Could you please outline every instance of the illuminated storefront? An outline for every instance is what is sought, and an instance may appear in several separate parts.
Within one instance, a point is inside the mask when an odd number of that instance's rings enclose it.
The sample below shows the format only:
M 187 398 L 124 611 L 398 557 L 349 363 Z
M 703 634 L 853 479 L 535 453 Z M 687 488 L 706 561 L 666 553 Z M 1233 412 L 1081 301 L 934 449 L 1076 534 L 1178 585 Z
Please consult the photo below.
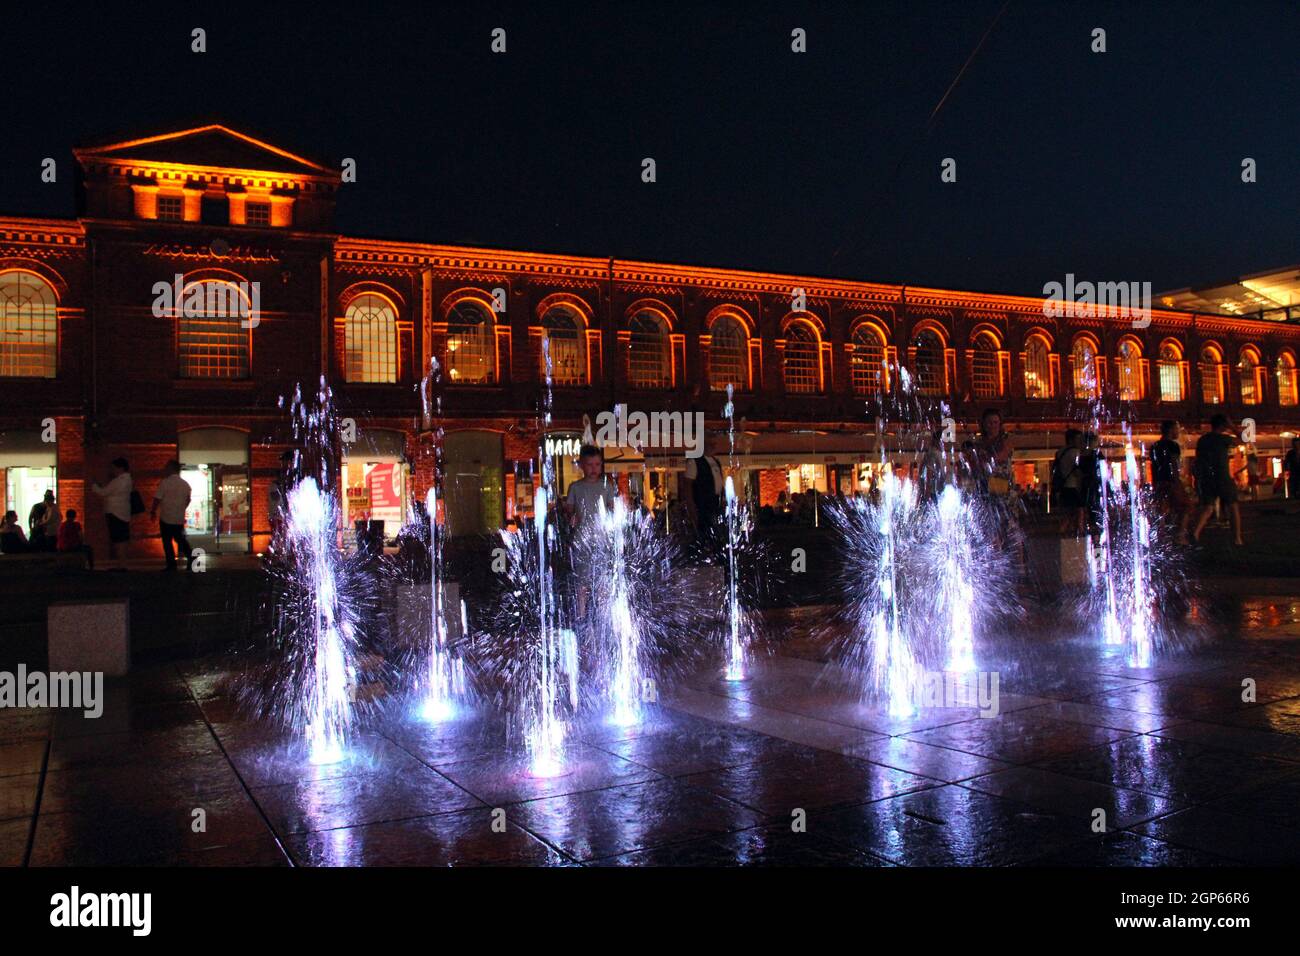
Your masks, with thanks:
M 181 466 L 181 476 L 191 487 L 191 500 L 186 512 L 186 529 L 193 545 L 209 552 L 246 552 L 250 550 L 251 497 L 250 492 L 248 435 L 241 431 L 224 428 L 200 428 L 181 432 L 178 438 L 178 455 Z

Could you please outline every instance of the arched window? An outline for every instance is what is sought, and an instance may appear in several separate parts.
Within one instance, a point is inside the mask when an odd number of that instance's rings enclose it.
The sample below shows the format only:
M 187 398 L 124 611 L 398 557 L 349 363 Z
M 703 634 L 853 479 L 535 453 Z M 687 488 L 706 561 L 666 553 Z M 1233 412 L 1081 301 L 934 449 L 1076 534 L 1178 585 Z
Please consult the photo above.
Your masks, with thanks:
M 186 378 L 219 378 L 236 379 L 248 377 L 250 370 L 250 344 L 251 324 L 248 320 L 251 306 L 240 287 L 230 281 L 203 278 L 184 287 L 176 312 L 179 375 Z
M 786 391 L 793 393 L 814 393 L 820 390 L 820 346 L 818 334 L 807 322 L 795 321 L 787 328 L 784 361 L 784 376 Z
M 345 319 L 345 381 L 352 383 L 395 383 L 397 379 L 397 340 L 395 307 L 383 296 L 372 293 L 363 293 L 355 298 L 347 308 Z
M 971 362 L 972 390 L 976 398 L 998 398 L 1002 396 L 1003 390 L 999 357 L 999 342 L 991 332 L 984 331 L 977 334 L 972 344 Z
M 57 311 L 54 290 L 44 279 L 32 273 L 20 271 L 10 271 L 0 274 L 0 377 L 55 377 L 57 361 Z
M 1242 404 L 1253 405 L 1260 404 L 1263 399 L 1263 386 L 1264 370 L 1261 364 L 1258 351 L 1253 346 L 1246 346 L 1241 350 L 1238 367 L 1240 375 L 1240 392 Z
M 1161 343 L 1158 360 L 1158 375 L 1160 402 L 1165 403 L 1182 402 L 1184 398 L 1182 365 L 1183 355 L 1181 345 L 1171 340 Z
M 1200 355 L 1200 370 L 1202 389 L 1202 399 L 1205 404 L 1222 404 L 1224 400 L 1224 390 L 1222 360 L 1222 354 L 1216 346 L 1208 344 L 1202 347 Z
M 1075 398 L 1089 400 L 1100 396 L 1100 383 L 1097 364 L 1097 349 L 1095 341 L 1087 336 L 1079 336 L 1074 342 L 1071 355 L 1072 361 L 1073 388 Z
M 710 329 L 711 336 L 708 355 L 710 388 L 715 391 L 724 391 L 729 384 L 736 390 L 745 390 L 749 388 L 748 336 L 745 325 L 738 316 L 723 314 L 714 321 Z
M 1026 397 L 1032 399 L 1050 399 L 1052 395 L 1052 386 L 1049 354 L 1050 350 L 1048 342 L 1042 335 L 1033 334 L 1025 342 L 1024 380 Z
M 547 374 L 547 355 L 549 351 L 551 382 L 556 385 L 585 385 L 588 381 L 585 340 L 585 324 L 579 314 L 569 306 L 557 305 L 547 310 L 542 319 L 542 325 L 544 329 L 542 347 L 539 358 L 543 379 Z
M 888 376 L 884 336 L 871 323 L 863 322 L 854 327 L 851 337 L 850 368 L 853 393 L 860 395 L 875 395 L 883 393 L 888 388 Z
M 667 323 L 663 316 L 652 310 L 642 310 L 633 316 L 629 323 L 630 332 L 628 365 L 629 383 L 633 388 L 646 389 L 663 389 L 672 387 L 672 366 Z
M 1277 357 L 1276 372 L 1279 404 L 1283 406 L 1295 406 L 1300 403 L 1300 390 L 1297 386 L 1297 366 L 1295 356 L 1289 352 L 1283 352 Z
M 913 376 L 915 389 L 922 395 L 943 395 L 947 393 L 947 382 L 944 344 L 938 333 L 931 329 L 926 328 L 918 332 L 913 339 Z
M 484 304 L 472 299 L 462 299 L 449 310 L 447 318 L 446 369 L 447 380 L 454 384 L 489 384 L 494 381 L 496 372 L 494 319 L 491 310 Z
M 1125 339 L 1120 342 L 1118 350 L 1118 380 L 1119 396 L 1122 401 L 1141 401 L 1144 397 L 1141 362 L 1142 352 L 1140 344 L 1135 339 Z

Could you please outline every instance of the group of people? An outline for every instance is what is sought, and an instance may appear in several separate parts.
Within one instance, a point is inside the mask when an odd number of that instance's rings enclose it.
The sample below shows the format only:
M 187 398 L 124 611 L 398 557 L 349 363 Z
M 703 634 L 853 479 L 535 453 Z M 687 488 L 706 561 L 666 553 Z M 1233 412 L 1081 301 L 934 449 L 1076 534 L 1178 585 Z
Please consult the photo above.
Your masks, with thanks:
M 93 568 L 93 556 L 89 547 L 84 544 L 81 524 L 75 509 L 68 509 L 65 513 L 58 504 L 53 490 L 47 490 L 42 499 L 29 510 L 26 533 L 14 510 L 6 511 L 0 525 L 0 554 L 16 554 L 50 552 L 84 554 L 89 566 Z
M 43 500 L 32 508 L 28 520 L 29 533 L 25 534 L 15 511 L 8 511 L 0 525 L 0 552 L 7 554 L 42 552 L 79 553 L 85 556 L 89 568 L 94 568 L 93 550 L 84 543 L 82 528 L 75 509 L 61 510 L 52 490 L 46 490 Z M 103 485 L 94 483 L 91 490 L 102 500 L 109 545 L 107 570 L 126 570 L 123 561 L 130 537 L 132 516 L 145 512 L 143 500 L 135 489 L 128 459 L 116 458 L 110 463 L 111 477 Z M 185 558 L 187 569 L 192 565 L 193 552 L 185 533 L 185 513 L 191 498 L 191 487 L 180 475 L 181 467 L 178 459 L 167 462 L 149 509 L 150 520 L 157 519 L 164 552 L 166 572 L 178 570 L 177 551 Z
M 1249 461 L 1245 469 L 1231 470 L 1232 453 L 1239 440 L 1228 417 L 1220 413 L 1211 417 L 1209 430 L 1198 438 L 1190 473 L 1196 497 L 1195 501 L 1186 484 L 1181 427 L 1174 419 L 1161 424 L 1161 438 L 1150 447 L 1152 498 L 1173 526 L 1181 543 L 1199 543 L 1204 530 L 1216 513 L 1227 513 L 1235 546 L 1243 545 L 1238 479 L 1245 470 L 1258 478 Z M 1065 446 L 1056 454 L 1052 471 L 1052 486 L 1063 512 L 1062 531 L 1082 535 L 1095 523 L 1101 506 L 1101 476 L 1097 465 L 1101 447 L 1096 435 L 1069 428 L 1065 435 Z M 1300 496 L 1300 438 L 1295 438 L 1285 460 L 1283 477 L 1293 497 Z

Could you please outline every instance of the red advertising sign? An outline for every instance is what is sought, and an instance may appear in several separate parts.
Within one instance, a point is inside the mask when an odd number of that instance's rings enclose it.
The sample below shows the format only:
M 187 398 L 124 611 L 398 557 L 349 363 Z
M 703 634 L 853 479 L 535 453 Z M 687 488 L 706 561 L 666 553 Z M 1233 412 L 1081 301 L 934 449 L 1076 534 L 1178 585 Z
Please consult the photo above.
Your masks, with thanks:
M 400 509 L 402 505 L 400 484 L 401 478 L 399 467 L 396 463 L 381 463 L 373 466 L 367 476 L 367 484 L 370 490 L 370 506 L 372 510 L 387 509 Z

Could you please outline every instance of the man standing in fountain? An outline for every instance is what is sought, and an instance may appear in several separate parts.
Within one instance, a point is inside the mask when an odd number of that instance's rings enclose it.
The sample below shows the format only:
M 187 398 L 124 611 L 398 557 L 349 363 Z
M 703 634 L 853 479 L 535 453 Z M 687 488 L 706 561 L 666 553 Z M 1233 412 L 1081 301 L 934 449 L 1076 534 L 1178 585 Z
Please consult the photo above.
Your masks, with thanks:
M 1150 456 L 1152 471 L 1154 496 L 1171 520 L 1176 522 L 1179 543 L 1185 545 L 1187 541 L 1187 530 L 1191 515 L 1191 503 L 1182 482 L 1182 450 L 1178 440 L 1180 433 L 1179 424 L 1172 419 L 1161 423 L 1161 439 L 1152 446 Z
M 1199 544 L 1200 536 L 1214 512 L 1216 502 L 1229 509 L 1234 545 L 1242 546 L 1241 518 L 1236 485 L 1230 470 L 1230 455 L 1232 447 L 1237 441 L 1227 415 L 1221 413 L 1213 416 L 1210 423 L 1212 429 L 1198 440 L 1196 451 L 1196 467 L 1197 487 L 1202 505 L 1202 511 L 1192 535 L 1193 541 Z
M 571 485 L 564 503 L 564 510 L 574 531 L 573 539 L 576 546 L 585 525 L 595 520 L 602 501 L 607 510 L 612 509 L 616 495 L 613 487 L 604 474 L 603 451 L 594 445 L 583 445 L 579 452 L 578 465 L 583 477 Z M 587 583 L 591 570 L 584 558 L 584 550 L 578 545 L 573 550 L 572 570 L 577 584 L 575 591 L 575 615 L 580 620 L 585 617 L 589 593 Z

